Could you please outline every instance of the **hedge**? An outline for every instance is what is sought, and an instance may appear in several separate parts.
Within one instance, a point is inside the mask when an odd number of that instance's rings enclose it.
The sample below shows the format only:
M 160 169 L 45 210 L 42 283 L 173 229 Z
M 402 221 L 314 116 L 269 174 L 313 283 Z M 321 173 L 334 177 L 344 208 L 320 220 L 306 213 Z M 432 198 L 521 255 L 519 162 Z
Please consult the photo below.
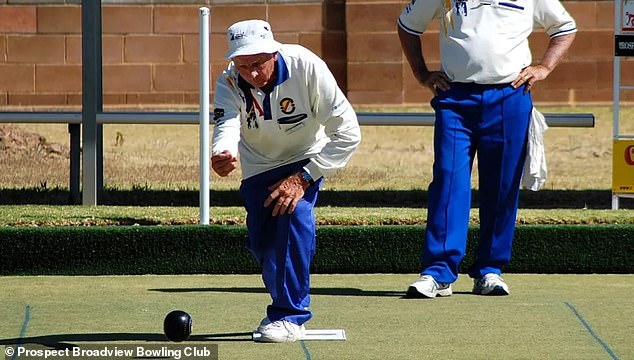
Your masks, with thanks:
M 186 226 L 59 227 L 28 227 L 0 228 L 0 275 L 27 275 L 192 274 L 252 274 L 260 272 L 258 266 L 246 248 L 246 228 L 239 226 L 211 226 L 194 225 Z M 504 272 L 525 273 L 634 273 L 634 225 L 521 225 L 516 228 L 512 261 Z M 317 251 L 313 264 L 313 273 L 418 273 L 424 226 L 322 226 L 317 229 Z M 469 232 L 467 253 L 460 269 L 463 273 L 474 257 L 478 228 L 473 226 Z

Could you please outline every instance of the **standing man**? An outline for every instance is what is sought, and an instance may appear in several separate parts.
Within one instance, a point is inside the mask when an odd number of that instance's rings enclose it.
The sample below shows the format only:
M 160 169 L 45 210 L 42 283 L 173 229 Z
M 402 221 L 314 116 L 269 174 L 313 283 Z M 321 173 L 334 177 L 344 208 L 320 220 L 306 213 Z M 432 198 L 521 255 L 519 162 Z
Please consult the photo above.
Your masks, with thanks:
M 474 279 L 473 293 L 481 295 L 509 295 L 509 288 L 501 277 L 503 267 L 509 264 L 517 210 L 520 182 L 526 149 L 528 124 L 533 107 L 530 92 L 532 87 L 551 73 L 570 47 L 576 32 L 575 22 L 558 0 L 413 0 L 405 8 L 398 19 L 398 32 L 403 51 L 419 84 L 431 90 L 435 96 L 430 103 L 435 111 L 433 179 L 429 187 L 428 218 L 422 254 L 422 274 L 407 290 L 407 296 L 429 298 L 452 295 L 451 284 L 457 280 L 459 265 L 465 254 L 471 202 L 471 171 L 476 154 L 478 162 L 480 202 L 480 230 L 476 258 L 469 270 L 469 276 Z M 439 71 L 428 70 L 424 59 L 420 37 L 434 18 L 439 22 L 441 66 Z M 542 27 L 551 40 L 540 62 L 533 64 L 527 39 L 535 27 Z
M 300 45 L 281 44 L 275 41 L 269 24 L 261 20 L 247 20 L 233 24 L 227 31 L 229 50 L 225 57 L 232 61 L 216 82 L 214 105 L 214 127 L 212 145 L 212 167 L 219 176 L 226 176 L 234 170 L 239 155 L 243 179 L 240 188 L 247 213 L 248 247 L 261 267 L 264 284 L 273 301 L 267 308 L 266 315 L 253 334 L 253 340 L 263 342 L 288 342 L 302 339 L 305 329 L 303 324 L 313 316 L 310 310 L 310 267 L 316 247 L 314 207 L 322 179 L 345 166 L 360 142 L 361 136 L 356 114 L 325 63 L 316 55 Z

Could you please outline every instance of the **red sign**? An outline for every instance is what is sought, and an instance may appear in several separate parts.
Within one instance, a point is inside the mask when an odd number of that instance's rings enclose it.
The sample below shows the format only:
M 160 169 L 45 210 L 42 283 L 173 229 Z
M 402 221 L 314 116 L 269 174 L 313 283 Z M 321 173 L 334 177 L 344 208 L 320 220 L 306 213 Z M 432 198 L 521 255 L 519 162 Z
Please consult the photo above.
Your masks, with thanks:
M 629 145 L 631 146 L 627 146 L 624 152 L 625 162 L 629 165 L 633 165 L 634 167 L 634 145 Z

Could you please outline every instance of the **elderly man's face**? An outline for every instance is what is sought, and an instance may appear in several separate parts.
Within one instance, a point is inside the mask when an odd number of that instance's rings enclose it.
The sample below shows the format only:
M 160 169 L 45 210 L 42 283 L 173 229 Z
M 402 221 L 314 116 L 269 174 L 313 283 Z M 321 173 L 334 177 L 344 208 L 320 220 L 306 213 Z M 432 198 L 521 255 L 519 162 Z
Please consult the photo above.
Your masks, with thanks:
M 254 87 L 258 88 L 262 88 L 270 84 L 274 80 L 273 77 L 275 69 L 275 64 L 277 57 L 277 53 L 271 54 L 261 53 L 263 54 L 247 55 L 243 55 L 237 56 L 232 59 L 241 77 Z

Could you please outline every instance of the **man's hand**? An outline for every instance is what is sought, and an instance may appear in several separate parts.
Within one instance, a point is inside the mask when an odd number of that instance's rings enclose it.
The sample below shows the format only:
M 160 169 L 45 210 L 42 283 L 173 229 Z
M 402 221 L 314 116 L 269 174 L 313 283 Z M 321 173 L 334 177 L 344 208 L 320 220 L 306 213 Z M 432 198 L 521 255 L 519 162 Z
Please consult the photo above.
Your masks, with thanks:
M 419 74 L 418 78 L 420 78 L 419 83 L 423 86 L 428 88 L 432 91 L 434 95 L 438 95 L 438 90 L 445 91 L 449 90 L 451 81 L 445 73 L 441 71 L 432 71 L 430 72 L 426 72 Z
M 548 46 L 541 60 L 540 64 L 529 66 L 521 70 L 518 76 L 511 84 L 514 88 L 516 88 L 525 83 L 527 85 L 524 90 L 524 93 L 528 92 L 536 82 L 546 79 L 564 57 L 571 45 L 576 35 L 575 33 L 558 36 L 550 39 Z
M 236 169 L 237 158 L 232 155 L 228 150 L 224 150 L 222 153 L 216 154 L 211 157 L 212 164 L 212 168 L 219 176 L 223 177 L 229 175 L 232 171 Z
M 542 65 L 532 65 L 525 68 L 520 72 L 518 76 L 511 84 L 514 88 L 517 88 L 523 84 L 527 84 L 523 92 L 526 93 L 531 90 L 534 84 L 538 81 L 544 80 L 549 74 L 551 70 Z
M 273 216 L 288 214 L 291 214 L 295 209 L 299 201 L 304 195 L 305 191 L 310 185 L 308 182 L 304 181 L 299 172 L 279 181 L 273 185 L 269 187 L 271 193 L 264 202 L 264 207 L 268 207 L 276 200 L 272 213 Z

